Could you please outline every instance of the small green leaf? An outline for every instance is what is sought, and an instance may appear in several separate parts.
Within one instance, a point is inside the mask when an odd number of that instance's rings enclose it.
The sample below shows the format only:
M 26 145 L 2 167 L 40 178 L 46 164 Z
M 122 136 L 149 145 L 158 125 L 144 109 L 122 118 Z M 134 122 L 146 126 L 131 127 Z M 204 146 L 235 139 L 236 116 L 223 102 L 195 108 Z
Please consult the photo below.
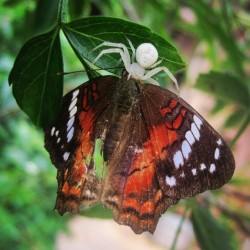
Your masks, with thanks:
M 204 208 L 202 208 L 196 205 L 194 205 L 192 209 L 192 212 L 191 219 L 196 236 L 199 243 L 202 249 L 207 250 L 215 250 L 228 249 L 226 250 L 236 249 L 234 246 L 234 240 L 232 234 L 232 233 L 228 227 L 227 228 L 225 224 L 222 225 L 219 221 L 212 217 L 212 216 L 208 210 Z
M 249 186 L 249 178 L 246 176 L 247 177 L 243 176 L 244 177 L 239 176 L 235 176 L 230 182 L 230 186 L 231 185 L 242 187 Z
M 250 114 L 249 112 L 243 116 L 243 121 L 241 125 L 233 139 L 231 141 L 229 145 L 230 147 L 234 147 L 233 146 L 238 139 L 243 133 L 249 125 L 250 123 Z
M 235 39 L 232 39 L 231 32 L 230 33 L 227 27 L 225 30 L 225 25 L 229 25 L 224 22 L 225 17 L 214 10 L 216 9 L 211 7 L 208 2 L 204 1 L 185 1 L 185 3 L 193 10 L 196 15 L 197 19 L 197 23 L 194 28 L 199 30 L 201 37 L 206 39 L 209 45 L 213 44 L 214 39 L 217 39 L 228 56 L 228 63 L 231 64 L 238 74 L 244 74 L 243 67 L 243 62 L 245 57 L 243 53 L 237 43 Z M 213 51 L 216 53 L 218 51 L 217 49 Z M 217 59 L 217 54 L 213 54 Z M 209 16 L 207 14 L 209 10 Z
M 225 108 L 226 104 L 223 100 L 217 100 L 217 101 L 214 106 L 211 112 L 211 113 L 215 115 L 216 114 L 220 112 L 221 110 Z
M 232 128 L 238 125 L 244 118 L 244 116 L 242 114 L 243 110 L 239 109 L 238 109 L 233 112 L 235 113 L 233 113 L 228 117 L 224 123 L 224 128 Z
M 34 124 L 44 127 L 50 124 L 60 109 L 60 101 L 62 97 L 63 89 L 63 78 L 57 75 L 58 72 L 63 72 L 63 64 L 58 30 L 54 30 L 52 31 L 35 37 L 29 40 L 21 49 L 17 57 L 9 76 L 9 84 L 13 84 L 13 93 L 16 100 L 21 109 L 30 117 Z
M 150 42 L 157 48 L 159 55 L 159 59 L 163 60 L 160 66 L 166 66 L 173 73 L 185 67 L 185 65 L 181 58 L 178 54 L 176 49 L 169 43 L 165 39 L 154 33 L 149 29 L 143 26 L 131 22 L 116 18 L 104 17 L 87 17 L 62 26 L 64 33 L 70 44 L 78 56 L 91 62 L 93 61 L 104 47 L 102 47 L 97 50 L 93 51 L 95 47 L 106 41 L 125 44 L 129 49 L 131 51 L 127 38 L 131 41 L 135 48 L 141 43 Z M 108 54 L 101 57 L 96 63 L 97 66 L 113 73 L 117 73 L 117 66 L 123 66 L 123 64 L 120 60 L 120 55 L 116 53 Z M 121 74 L 122 70 L 117 74 Z
M 228 73 L 223 73 L 211 71 L 208 74 L 204 74 L 200 75 L 196 83 L 195 87 L 204 91 L 212 94 L 218 98 L 226 102 L 238 104 L 247 109 L 249 109 L 250 99 L 250 97 L 248 89 L 244 82 L 241 81 L 241 79 L 235 76 Z

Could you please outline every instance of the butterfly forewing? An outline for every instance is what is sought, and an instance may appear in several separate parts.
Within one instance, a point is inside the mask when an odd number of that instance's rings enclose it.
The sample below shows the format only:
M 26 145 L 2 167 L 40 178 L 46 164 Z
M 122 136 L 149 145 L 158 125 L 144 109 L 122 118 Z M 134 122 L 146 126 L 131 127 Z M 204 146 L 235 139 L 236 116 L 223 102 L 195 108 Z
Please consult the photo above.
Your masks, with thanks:
M 100 198 L 100 184 L 95 175 L 95 167 L 93 158 L 93 154 L 95 149 L 95 141 L 100 135 L 95 131 L 96 123 L 101 125 L 105 131 L 105 127 L 109 122 L 109 115 L 105 116 L 105 120 L 100 121 L 99 117 L 108 104 L 111 97 L 114 93 L 115 84 L 110 84 L 110 82 L 115 82 L 117 78 L 108 77 L 103 79 L 97 79 L 90 81 L 71 91 L 63 98 L 62 109 L 57 120 L 53 126 L 45 130 L 45 148 L 49 151 L 52 161 L 58 169 L 57 177 L 58 181 L 58 193 L 55 207 L 61 215 L 67 211 L 78 212 L 81 202 L 84 205 L 96 203 Z
M 181 198 L 189 197 L 209 189 L 215 189 L 221 187 L 231 179 L 235 167 L 234 158 L 227 144 L 222 138 L 195 110 L 179 97 L 171 92 L 154 85 L 145 84 L 141 86 L 141 90 L 144 96 L 141 105 L 144 106 L 143 112 L 152 136 L 158 136 L 156 146 L 161 156 L 157 158 L 157 174 L 160 185 L 162 189 L 167 196 L 180 199 Z

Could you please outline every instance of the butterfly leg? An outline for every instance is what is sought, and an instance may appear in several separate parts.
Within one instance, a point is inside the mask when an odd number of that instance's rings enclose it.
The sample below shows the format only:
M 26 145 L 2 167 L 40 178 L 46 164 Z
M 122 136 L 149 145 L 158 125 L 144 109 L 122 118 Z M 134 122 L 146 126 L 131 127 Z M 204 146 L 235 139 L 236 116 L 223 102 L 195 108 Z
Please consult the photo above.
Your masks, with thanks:
M 158 61 L 149 68 L 152 69 L 154 68 L 161 63 L 162 63 L 162 60 L 160 60 Z

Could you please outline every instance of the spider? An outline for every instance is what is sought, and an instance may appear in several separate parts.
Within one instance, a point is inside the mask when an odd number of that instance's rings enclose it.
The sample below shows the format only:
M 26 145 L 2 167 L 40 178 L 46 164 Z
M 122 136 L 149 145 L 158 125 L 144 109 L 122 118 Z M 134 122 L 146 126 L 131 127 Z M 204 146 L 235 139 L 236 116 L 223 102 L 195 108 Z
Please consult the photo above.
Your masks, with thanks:
M 159 85 L 159 83 L 151 77 L 163 70 L 171 79 L 174 83 L 179 94 L 179 87 L 176 79 L 167 67 L 162 66 L 156 67 L 158 65 L 163 61 L 161 60 L 157 61 L 158 59 L 158 52 L 154 45 L 150 43 L 142 43 L 135 49 L 133 45 L 129 39 L 127 39 L 129 43 L 130 47 L 132 51 L 132 55 L 131 59 L 127 48 L 124 44 L 120 43 L 115 43 L 106 41 L 102 43 L 93 49 L 93 51 L 99 48 L 104 46 L 111 47 L 103 50 L 100 53 L 95 59 L 92 63 L 96 63 L 104 54 L 115 53 L 119 53 L 124 64 L 125 68 L 128 73 L 128 79 L 131 77 L 137 80 L 145 80 L 152 84 Z

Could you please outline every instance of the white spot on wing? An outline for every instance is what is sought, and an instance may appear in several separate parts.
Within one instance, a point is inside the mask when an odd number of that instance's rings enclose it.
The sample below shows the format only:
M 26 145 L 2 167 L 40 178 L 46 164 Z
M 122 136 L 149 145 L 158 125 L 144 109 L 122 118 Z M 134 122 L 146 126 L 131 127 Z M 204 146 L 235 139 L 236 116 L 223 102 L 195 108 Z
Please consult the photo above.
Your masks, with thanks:
M 69 142 L 73 137 L 74 131 L 74 127 L 71 127 L 71 128 L 67 134 L 67 142 Z
M 69 131 L 69 130 L 72 126 L 75 120 L 75 115 L 74 117 L 73 115 L 67 123 L 67 131 Z
M 197 173 L 197 171 L 194 167 L 192 170 L 192 174 L 195 176 Z
M 69 152 L 65 152 L 63 155 L 64 162 L 65 161 L 67 161 L 69 157 L 70 153 Z
M 174 163 L 174 164 L 177 169 L 184 164 L 184 161 L 181 151 L 177 151 L 174 155 L 173 159 Z
M 216 168 L 216 165 L 215 164 L 211 164 L 209 169 L 210 173 L 211 173 L 215 172 Z
M 191 146 L 192 145 L 193 145 L 195 141 L 195 139 L 191 131 L 187 131 L 185 135 L 185 137 Z
M 60 136 L 57 140 L 57 142 L 58 144 L 61 140 Z
M 205 170 L 206 168 L 206 166 L 203 162 L 201 165 L 200 163 L 200 168 L 201 170 Z
M 56 137 L 59 135 L 59 131 L 58 129 L 55 133 Z
M 203 123 L 202 121 L 198 116 L 194 115 L 193 118 L 195 123 L 198 128 L 199 130 L 200 128 Z
M 77 99 L 76 97 L 71 103 L 68 109 L 69 111 L 76 105 Z
M 51 136 L 53 136 L 55 131 L 55 127 L 52 127 L 51 132 Z
M 194 136 L 198 141 L 200 137 L 200 133 L 196 125 L 194 124 L 196 123 L 192 123 L 191 126 L 191 130 Z
M 77 111 L 77 107 L 75 105 L 74 107 L 70 112 L 69 118 L 70 116 L 70 118 L 75 115 Z
M 216 147 L 214 155 L 215 160 L 218 160 L 220 156 L 220 152 L 218 147 L 217 149 Z
M 185 177 L 185 173 L 183 171 L 180 175 L 180 177 L 184 178 Z
M 218 145 L 221 145 L 222 144 L 222 140 L 220 139 L 218 139 L 217 142 Z
M 182 144 L 182 149 L 183 157 L 184 155 L 185 159 L 188 159 L 188 157 L 191 152 L 192 151 L 190 146 L 188 142 L 185 140 L 184 140 Z
M 79 89 L 78 89 L 74 91 L 72 96 L 72 100 L 74 100 L 77 96 L 79 93 Z
M 166 176 L 166 184 L 171 187 L 176 185 L 176 179 L 172 176 L 173 177 Z

